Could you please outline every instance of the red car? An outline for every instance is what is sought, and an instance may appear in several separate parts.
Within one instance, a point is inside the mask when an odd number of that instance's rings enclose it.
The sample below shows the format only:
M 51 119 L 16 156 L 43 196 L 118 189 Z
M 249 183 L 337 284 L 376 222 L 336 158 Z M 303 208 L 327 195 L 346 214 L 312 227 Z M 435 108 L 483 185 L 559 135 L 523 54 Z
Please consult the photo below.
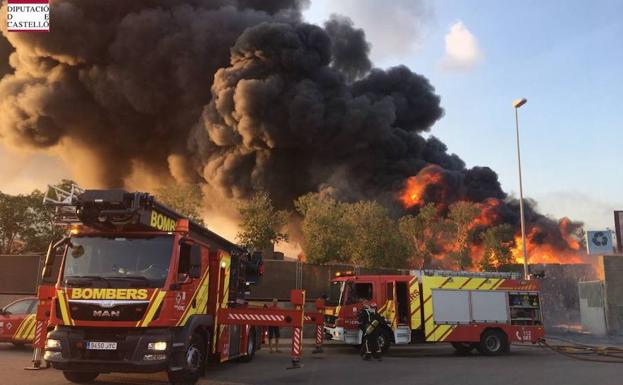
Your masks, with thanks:
M 32 342 L 34 338 L 34 333 L 36 321 L 37 297 L 29 297 L 14 301 L 0 310 L 0 342 L 10 342 L 17 346 Z

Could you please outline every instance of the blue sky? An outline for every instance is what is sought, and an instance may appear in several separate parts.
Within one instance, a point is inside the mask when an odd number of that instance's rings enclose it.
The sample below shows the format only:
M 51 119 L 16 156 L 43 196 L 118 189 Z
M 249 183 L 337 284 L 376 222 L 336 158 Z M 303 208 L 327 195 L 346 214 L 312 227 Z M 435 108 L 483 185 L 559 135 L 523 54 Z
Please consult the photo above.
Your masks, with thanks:
M 525 1 L 517 2 L 453 0 L 425 1 L 388 0 L 381 3 L 375 0 L 314 0 L 305 15 L 309 22 L 322 23 L 332 12 L 350 15 L 357 26 L 369 32 L 374 64 L 382 68 L 402 63 L 429 78 L 441 96 L 446 115 L 430 131 L 447 144 L 450 150 L 463 158 L 469 166 L 486 165 L 498 171 L 504 190 L 517 195 L 518 186 L 512 99 L 525 96 L 529 102 L 519 110 L 525 195 L 537 200 L 543 213 L 585 221 L 587 228 L 613 227 L 613 209 L 623 209 L 623 153 L 623 107 L 623 1 Z M 446 35 L 458 21 L 471 37 L 470 43 L 477 48 L 477 59 L 460 68 L 445 65 Z M 382 47 L 399 47 L 391 51 Z

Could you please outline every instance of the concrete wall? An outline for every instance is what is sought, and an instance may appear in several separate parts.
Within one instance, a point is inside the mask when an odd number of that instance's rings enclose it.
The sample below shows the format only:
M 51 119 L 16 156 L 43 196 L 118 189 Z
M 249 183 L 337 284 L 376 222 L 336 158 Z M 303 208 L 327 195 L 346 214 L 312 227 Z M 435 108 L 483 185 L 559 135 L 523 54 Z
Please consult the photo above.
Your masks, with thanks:
M 581 321 L 582 329 L 598 336 L 603 336 L 607 334 L 603 281 L 592 281 L 588 282 L 580 282 L 578 285 L 579 300 Z
M 557 264 L 550 264 L 546 265 L 535 265 L 531 266 L 531 271 L 545 271 L 545 277 L 540 280 L 542 293 L 542 309 L 544 321 L 546 328 L 577 328 L 581 325 L 580 304 L 578 292 L 578 283 L 598 279 L 598 275 L 592 265 L 584 264 L 563 265 Z
M 251 299 L 260 300 L 268 300 L 272 298 L 277 298 L 284 301 L 289 300 L 290 289 L 301 288 L 306 290 L 306 298 L 311 301 L 329 292 L 330 281 L 338 271 L 352 271 L 356 268 L 351 265 L 344 264 L 338 265 L 316 265 L 303 263 L 299 264 L 301 271 L 297 280 L 297 262 L 291 261 L 269 260 L 264 260 L 265 272 L 259 284 L 254 285 L 251 289 Z M 360 274 L 406 274 L 406 270 L 390 269 L 372 269 L 360 268 Z
M 40 271 L 43 264 L 42 255 L 32 254 L 30 255 L 0 255 L 0 294 L 32 294 L 36 293 Z
M 11 294 L 0 294 L 0 308 L 2 308 L 12 302 L 18 299 L 23 298 L 28 296 L 30 295 L 26 295 L 20 294 L 21 295 Z
M 603 276 L 606 308 L 606 322 L 609 334 L 619 335 L 623 335 L 623 256 L 619 255 L 607 255 L 605 256 L 600 256 L 598 262 Z

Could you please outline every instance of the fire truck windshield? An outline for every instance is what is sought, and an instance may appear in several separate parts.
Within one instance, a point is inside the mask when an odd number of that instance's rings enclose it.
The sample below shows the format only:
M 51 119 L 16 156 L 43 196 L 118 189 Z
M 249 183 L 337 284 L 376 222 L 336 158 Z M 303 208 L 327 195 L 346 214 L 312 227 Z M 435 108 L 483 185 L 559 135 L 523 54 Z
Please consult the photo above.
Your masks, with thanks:
M 343 294 L 345 285 L 345 281 L 335 281 L 331 283 L 330 292 L 328 297 L 325 303 L 330 306 L 336 306 L 342 304 Z
M 135 237 L 86 237 L 73 237 L 66 253 L 63 279 L 63 283 L 68 286 L 81 287 L 162 287 L 168 274 L 169 264 L 173 249 L 173 236 Z

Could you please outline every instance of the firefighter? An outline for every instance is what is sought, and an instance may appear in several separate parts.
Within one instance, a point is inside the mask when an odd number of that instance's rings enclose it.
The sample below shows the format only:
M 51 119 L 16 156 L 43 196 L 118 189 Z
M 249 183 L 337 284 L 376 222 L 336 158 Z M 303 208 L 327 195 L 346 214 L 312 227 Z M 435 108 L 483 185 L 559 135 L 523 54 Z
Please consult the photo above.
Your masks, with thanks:
M 382 360 L 381 355 L 381 348 L 378 343 L 378 338 L 381 331 L 381 327 L 385 321 L 376 311 L 376 304 L 365 301 L 358 317 L 359 328 L 362 330 L 363 335 L 362 340 L 361 355 L 364 360 L 369 360 L 373 357 L 380 361 Z
M 269 353 L 273 353 L 273 338 L 274 340 L 274 352 L 278 353 L 282 352 L 280 351 L 279 346 L 280 330 L 278 326 L 269 326 L 268 329 Z M 273 297 L 271 308 L 278 309 L 278 299 Z

